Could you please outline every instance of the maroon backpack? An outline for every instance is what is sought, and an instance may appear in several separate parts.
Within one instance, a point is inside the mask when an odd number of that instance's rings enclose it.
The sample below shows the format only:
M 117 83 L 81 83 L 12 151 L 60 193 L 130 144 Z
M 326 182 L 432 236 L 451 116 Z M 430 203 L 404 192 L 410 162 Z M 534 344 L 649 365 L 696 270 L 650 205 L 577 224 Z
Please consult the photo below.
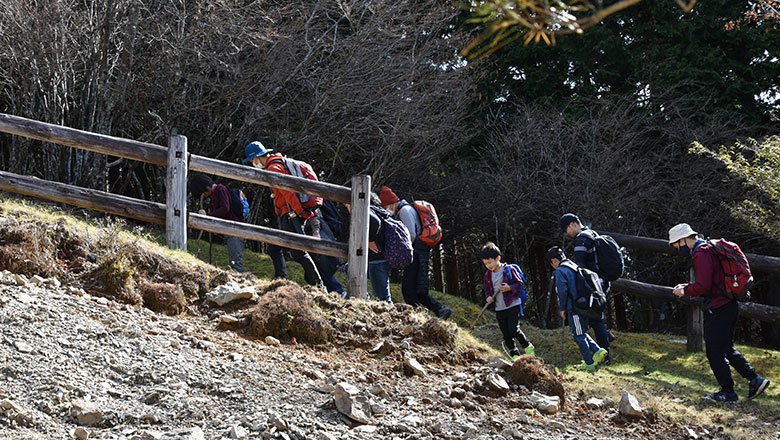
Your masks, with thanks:
M 737 244 L 723 239 L 709 240 L 708 243 L 720 262 L 724 273 L 725 279 L 724 294 L 739 301 L 746 301 L 750 300 L 750 295 L 749 288 L 753 282 L 753 278 L 747 258 Z

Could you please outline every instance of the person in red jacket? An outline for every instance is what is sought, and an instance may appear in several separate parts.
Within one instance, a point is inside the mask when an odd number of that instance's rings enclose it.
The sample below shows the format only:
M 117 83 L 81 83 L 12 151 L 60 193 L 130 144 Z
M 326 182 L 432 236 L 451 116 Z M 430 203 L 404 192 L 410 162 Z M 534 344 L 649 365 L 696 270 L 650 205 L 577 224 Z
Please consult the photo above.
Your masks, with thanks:
M 211 197 L 212 201 L 212 209 L 207 215 L 233 221 L 242 221 L 234 215 L 231 209 L 231 199 L 229 191 L 225 185 L 219 184 L 215 184 L 210 177 L 202 174 L 195 174 L 189 178 L 189 189 L 191 194 L 196 198 L 204 197 L 203 199 Z M 230 263 L 230 267 L 238 272 L 244 272 L 243 261 L 244 238 L 225 235 L 224 237 L 228 252 Z M 200 209 L 198 214 L 207 214 L 205 210 Z
M 705 316 L 704 334 L 707 357 L 714 375 L 721 389 L 707 397 L 713 400 L 732 402 L 739 401 L 735 391 L 730 366 L 734 368 L 740 375 L 749 381 L 748 399 L 753 399 L 763 392 L 769 384 L 769 380 L 759 376 L 741 353 L 734 348 L 735 331 L 738 317 L 738 302 L 725 294 L 725 276 L 719 259 L 708 243 L 699 238 L 697 233 L 686 223 L 680 223 L 669 230 L 669 243 L 680 255 L 693 257 L 694 281 L 676 285 L 672 292 L 677 296 L 702 296 L 710 304 Z
M 279 229 L 303 235 L 305 222 L 316 218 L 317 212 L 311 212 L 303 207 L 295 192 L 272 187 L 276 215 Z M 250 162 L 253 167 L 284 174 L 290 175 L 284 164 L 284 156 L 278 153 L 271 154 L 273 150 L 265 148 L 261 142 L 255 141 L 245 146 L 245 158 L 242 163 Z M 291 255 L 304 269 L 306 282 L 324 288 L 323 282 L 314 261 L 308 252 L 294 249 L 290 249 Z M 277 277 L 286 278 L 286 272 L 282 247 L 269 245 L 268 251 L 273 261 Z M 315 237 L 319 235 L 319 227 L 315 227 L 316 232 Z

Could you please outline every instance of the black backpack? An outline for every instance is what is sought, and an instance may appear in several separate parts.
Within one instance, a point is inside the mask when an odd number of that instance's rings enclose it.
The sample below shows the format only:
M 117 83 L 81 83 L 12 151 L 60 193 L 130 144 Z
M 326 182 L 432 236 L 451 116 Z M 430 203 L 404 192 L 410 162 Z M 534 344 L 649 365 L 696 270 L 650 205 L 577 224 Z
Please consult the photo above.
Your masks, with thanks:
M 248 201 L 242 190 L 235 188 L 227 187 L 228 191 L 230 195 L 230 209 L 233 214 L 242 221 L 246 219 L 249 213 L 249 206 Z
M 607 304 L 607 300 L 601 283 L 598 274 L 585 268 L 580 267 L 570 261 L 565 261 L 560 264 L 570 269 L 575 273 L 577 293 L 576 299 L 572 294 L 573 303 L 572 306 L 573 311 L 579 315 L 585 318 L 597 319 L 601 317 Z
M 597 271 L 601 278 L 607 281 L 614 281 L 622 276 L 624 269 L 624 259 L 620 247 L 612 237 L 608 235 L 601 235 L 591 230 L 587 230 L 580 232 L 593 239 L 595 245 L 596 263 Z

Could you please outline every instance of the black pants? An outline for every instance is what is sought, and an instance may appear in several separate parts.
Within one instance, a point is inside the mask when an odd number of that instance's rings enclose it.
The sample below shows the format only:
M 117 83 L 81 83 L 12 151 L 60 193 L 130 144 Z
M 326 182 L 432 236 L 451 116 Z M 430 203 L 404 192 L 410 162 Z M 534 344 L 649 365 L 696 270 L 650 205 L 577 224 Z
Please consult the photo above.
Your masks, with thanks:
M 303 267 L 306 281 L 312 285 L 319 286 L 323 284 L 320 275 L 314 262 L 308 252 L 294 249 L 290 249 L 293 259 Z M 284 248 L 270 244 L 268 248 L 268 253 L 272 260 L 274 265 L 276 278 L 287 278 L 286 265 L 283 254 Z M 277 217 L 278 221 L 279 229 L 303 235 L 303 227 L 299 217 L 290 218 L 287 214 Z
M 421 248 L 421 246 L 415 246 L 413 253 L 413 261 L 403 269 L 402 284 L 402 291 L 404 302 L 416 307 L 420 305 L 424 306 L 438 315 L 444 306 L 429 295 L 429 271 L 428 266 L 429 262 L 430 250 Z
M 520 343 L 523 349 L 529 346 L 529 342 L 519 326 L 520 305 L 496 312 L 496 318 L 503 337 L 504 343 L 511 355 L 519 354 L 519 351 L 513 339 L 517 339 Z
M 704 335 L 706 347 L 706 353 L 710 366 L 717 381 L 724 392 L 733 392 L 735 387 L 730 368 L 731 365 L 741 376 L 748 380 L 752 380 L 757 375 L 747 360 L 733 346 L 738 315 L 738 304 L 734 300 L 716 309 L 709 311 L 706 315 L 704 330 Z

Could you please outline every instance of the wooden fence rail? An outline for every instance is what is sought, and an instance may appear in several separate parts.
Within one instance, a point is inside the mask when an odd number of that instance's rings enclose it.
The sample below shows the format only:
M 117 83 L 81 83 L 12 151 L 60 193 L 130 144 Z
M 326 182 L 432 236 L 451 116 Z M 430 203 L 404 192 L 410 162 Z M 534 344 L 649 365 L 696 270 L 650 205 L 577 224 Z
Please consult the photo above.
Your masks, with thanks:
M 285 247 L 344 258 L 349 262 L 348 283 L 347 287 L 350 297 L 367 297 L 368 218 L 370 183 L 370 176 L 353 176 L 351 188 L 310 180 L 189 154 L 187 150 L 187 139 L 182 136 L 171 136 L 169 148 L 142 142 L 98 134 L 0 113 L 0 131 L 11 134 L 167 167 L 166 187 L 167 191 L 165 205 L 0 171 L 0 190 L 23 194 L 149 222 L 166 225 L 166 237 L 169 247 L 186 249 L 186 227 L 260 241 Z M 186 184 L 188 171 L 196 171 L 261 185 L 322 197 L 336 202 L 351 203 L 353 208 L 350 225 L 349 245 L 274 229 L 195 214 L 187 215 L 186 198 Z
M 614 290 L 640 296 L 664 300 L 681 302 L 688 305 L 687 335 L 688 333 L 687 347 L 688 351 L 703 351 L 703 335 L 704 313 L 702 308 L 703 298 L 685 297 L 679 298 L 674 295 L 671 287 L 649 284 L 631 280 L 619 279 L 612 283 Z M 672 249 L 666 240 L 635 236 L 613 232 L 599 231 L 599 233 L 612 236 L 621 246 L 639 250 L 661 253 L 672 253 Z M 739 302 L 740 317 L 762 321 L 776 323 L 780 322 L 780 308 L 763 304 Z M 756 272 L 775 273 L 780 273 L 780 258 L 753 254 L 746 254 L 752 270 Z
M 604 231 L 599 231 L 599 233 L 609 235 L 613 237 L 617 243 L 628 248 L 660 253 L 673 253 L 673 249 L 666 240 L 636 236 Z M 780 273 L 780 258 L 776 257 L 745 253 L 746 256 L 753 271 L 762 272 Z
M 144 201 L 128 197 L 90 189 L 0 171 L 0 190 L 21 194 L 130 218 L 149 223 L 164 225 L 166 221 L 166 205 L 160 203 Z M 348 258 L 348 246 L 345 244 L 260 226 L 225 220 L 200 214 L 191 213 L 186 217 L 188 227 L 214 233 L 231 235 L 251 240 L 255 240 L 292 248 L 343 258 Z

